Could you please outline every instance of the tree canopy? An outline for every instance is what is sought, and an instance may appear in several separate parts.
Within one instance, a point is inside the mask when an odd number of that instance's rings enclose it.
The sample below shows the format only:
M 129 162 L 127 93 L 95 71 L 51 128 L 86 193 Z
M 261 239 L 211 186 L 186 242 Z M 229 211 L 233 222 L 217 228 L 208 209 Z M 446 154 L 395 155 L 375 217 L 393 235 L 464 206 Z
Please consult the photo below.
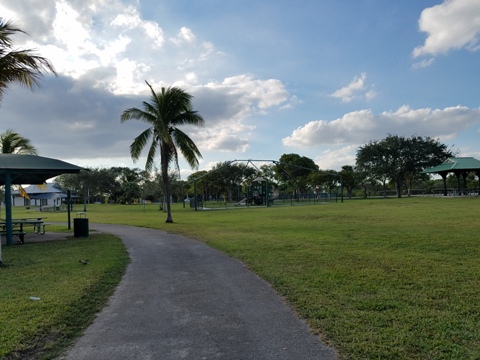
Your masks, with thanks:
M 18 133 L 8 128 L 4 133 L 0 134 L 0 141 L 1 153 L 6 154 L 24 154 L 37 155 L 37 151 L 29 139 L 22 136 Z
M 314 171 L 318 170 L 319 168 L 312 159 L 292 153 L 290 154 L 284 154 L 280 157 L 279 162 L 275 164 L 274 169 L 276 177 L 279 181 L 289 185 L 289 186 L 293 187 L 297 186 L 300 191 L 305 191 L 309 182 L 308 176 Z
M 372 141 L 360 147 L 357 152 L 357 166 L 359 170 L 368 173 L 371 177 L 384 183 L 388 180 L 393 181 L 395 185 L 397 196 L 401 197 L 402 182 L 406 185 L 408 193 L 410 193 L 411 185 L 418 176 L 422 170 L 442 162 L 453 155 L 446 145 L 437 140 L 430 137 L 412 136 L 408 138 L 396 135 L 389 135 L 385 139 L 378 141 Z
M 2 102 L 3 96 L 10 83 L 18 83 L 31 89 L 39 85 L 39 80 L 45 74 L 50 72 L 56 75 L 55 69 L 50 61 L 43 57 L 34 54 L 34 49 L 14 49 L 14 42 L 12 37 L 16 34 L 25 34 L 25 32 L 13 24 L 13 22 L 0 18 L 0 103 Z

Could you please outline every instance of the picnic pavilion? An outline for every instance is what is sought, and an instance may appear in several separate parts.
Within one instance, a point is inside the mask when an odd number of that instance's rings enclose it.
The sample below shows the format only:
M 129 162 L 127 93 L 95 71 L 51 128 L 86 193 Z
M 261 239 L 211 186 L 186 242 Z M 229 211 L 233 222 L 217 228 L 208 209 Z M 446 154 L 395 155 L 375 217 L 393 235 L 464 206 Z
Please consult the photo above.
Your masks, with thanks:
M 0 185 L 4 185 L 5 189 L 5 219 L 6 241 L 7 245 L 11 245 L 13 236 L 12 215 L 12 206 L 11 185 L 37 184 L 43 184 L 46 180 L 64 173 L 79 173 L 82 169 L 81 167 L 56 159 L 33 155 L 13 154 L 0 154 Z M 1 261 L 1 252 L 0 254 L 0 263 Z
M 453 157 L 448 159 L 441 164 L 431 168 L 425 170 L 421 173 L 435 173 L 441 176 L 443 180 L 444 186 L 444 196 L 447 196 L 447 175 L 450 173 L 454 173 L 457 179 L 457 187 L 458 195 L 462 195 L 461 187 L 462 179 L 463 181 L 463 188 L 466 189 L 466 181 L 467 177 L 470 172 L 475 172 L 478 178 L 479 184 L 478 182 L 477 194 L 480 194 L 480 161 L 472 157 Z

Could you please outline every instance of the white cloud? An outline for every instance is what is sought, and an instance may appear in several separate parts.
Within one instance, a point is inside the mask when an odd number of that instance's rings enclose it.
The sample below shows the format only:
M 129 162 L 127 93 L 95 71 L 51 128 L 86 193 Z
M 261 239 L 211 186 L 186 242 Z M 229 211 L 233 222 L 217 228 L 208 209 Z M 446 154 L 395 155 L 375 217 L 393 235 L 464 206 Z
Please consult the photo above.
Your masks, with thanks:
M 365 95 L 366 100 L 369 101 L 376 97 L 377 95 L 377 94 L 374 90 L 370 90 L 366 92 Z
M 183 43 L 193 43 L 196 41 L 196 37 L 192 30 L 186 27 L 182 27 L 176 37 L 170 39 L 170 41 L 176 45 L 180 45 Z
M 239 136 L 241 134 L 233 134 L 226 128 L 216 131 L 208 131 L 203 133 L 203 137 L 196 136 L 195 140 L 198 146 L 200 146 L 207 151 L 212 151 L 231 152 L 242 153 L 246 152 L 249 146 L 248 140 Z
M 480 157 L 480 151 L 477 150 L 477 149 L 470 146 L 460 146 L 458 150 L 462 157 L 475 157 L 473 158 L 479 159 Z
M 56 2 L 56 16 L 52 26 L 56 39 L 67 46 L 69 49 L 82 48 L 85 50 L 91 46 L 91 43 L 88 43 L 90 36 L 88 27 L 84 24 L 81 21 L 79 13 L 67 3 L 63 1 Z
M 199 61 L 206 61 L 208 60 L 210 55 L 214 52 L 215 49 L 213 44 L 210 42 L 203 42 L 201 46 L 202 51 L 199 57 Z M 224 55 L 223 53 L 219 52 L 218 55 Z
M 45 0 L 30 0 L 28 4 L 24 1 L 6 0 L 14 18 L 20 18 L 19 14 L 27 12 L 29 16 L 24 29 L 35 36 L 25 37 L 28 47 L 37 49 L 39 54 L 51 60 L 58 74 L 77 80 L 76 87 L 83 83 L 97 88 L 101 87 L 115 94 L 135 95 L 140 93 L 149 94 L 144 82 L 146 79 L 153 85 L 176 84 L 190 86 L 207 82 L 216 77 L 216 72 L 222 70 L 225 55 L 217 51 L 213 43 L 200 39 L 186 26 L 181 26 L 179 32 L 173 36 L 174 42 L 166 41 L 163 30 L 157 22 L 143 18 L 137 1 L 101 0 L 48 0 L 49 6 L 45 4 Z M 261 81 L 251 91 L 265 91 L 264 95 L 253 94 L 251 99 L 261 99 L 253 107 L 253 111 L 260 109 L 267 109 L 278 101 L 275 97 L 283 97 L 282 92 L 272 94 L 271 86 Z M 246 85 L 241 80 L 235 87 Z M 19 46 L 26 45 L 19 42 Z
M 294 130 L 292 134 L 282 140 L 285 146 L 298 147 L 309 147 L 330 144 L 344 144 L 348 143 L 359 144 L 370 140 L 383 138 L 390 133 L 407 136 L 416 135 L 438 137 L 444 140 L 452 139 L 462 131 L 480 123 L 480 108 L 471 109 L 463 106 L 450 107 L 443 109 L 412 109 L 407 106 L 402 106 L 398 110 L 375 114 L 370 110 L 364 110 L 347 113 L 342 117 L 332 121 L 320 120 L 312 121 Z
M 16 14 L 12 11 L 4 7 L 0 4 L 0 13 L 4 19 L 10 20 L 15 18 L 16 16 Z
M 282 82 L 276 79 L 261 80 L 247 74 L 243 74 L 226 78 L 221 82 L 212 82 L 192 89 L 196 99 L 199 99 L 199 105 L 205 107 L 204 112 L 208 114 L 212 118 L 220 120 L 224 120 L 228 119 L 233 122 L 244 119 L 254 114 L 262 114 L 267 112 L 271 108 L 279 106 L 283 106 L 290 102 L 289 94 Z
M 305 125 L 298 128 L 288 137 L 281 140 L 285 146 L 304 147 L 327 144 L 340 144 L 353 141 L 357 143 L 363 140 L 358 141 L 358 138 L 367 137 L 375 128 L 375 115 L 369 110 L 361 110 L 345 114 L 342 118 L 331 121 L 321 120 L 311 121 Z
M 256 126 L 247 123 L 251 116 L 264 114 L 273 109 L 279 109 L 290 102 L 289 94 L 282 83 L 278 80 L 274 79 L 263 80 L 257 79 L 250 75 L 238 75 L 226 78 L 221 82 L 211 82 L 206 85 L 191 87 L 189 91 L 195 96 L 194 105 L 199 112 L 206 119 L 207 127 L 199 131 L 192 129 L 193 133 L 192 137 L 203 149 L 236 152 L 245 152 L 249 147 L 248 139 Z
M 296 96 L 294 95 L 290 97 L 289 101 L 280 107 L 280 109 L 285 110 L 287 109 L 288 110 L 295 108 L 296 105 L 301 104 L 304 102 Z
M 154 48 L 161 48 L 165 40 L 163 35 L 163 31 L 158 24 L 152 21 L 147 21 L 142 19 L 140 14 L 137 8 L 133 6 L 128 6 L 123 13 L 118 14 L 111 23 L 112 26 L 119 29 L 121 31 L 135 30 L 139 30 L 145 34 L 149 39 L 153 41 Z
M 115 27 L 120 27 L 126 29 L 133 29 L 140 26 L 142 22 L 139 14 L 136 8 L 130 6 L 125 9 L 125 12 L 119 14 L 112 20 L 110 24 Z
M 255 107 L 251 110 L 265 110 L 273 106 L 279 105 L 287 102 L 289 98 L 288 93 L 280 80 L 274 79 L 263 80 L 255 79 L 250 75 L 240 75 L 231 77 L 225 79 L 221 85 L 226 90 L 230 90 L 231 94 L 241 97 L 244 101 L 253 102 Z
M 315 163 L 320 167 L 318 168 L 325 170 L 329 169 L 336 170 L 340 170 L 342 166 L 347 165 L 354 165 L 356 161 L 356 151 L 358 147 L 357 145 L 349 145 L 336 149 L 329 149 L 324 151 L 318 156 L 314 159 Z
M 146 88 L 145 84 L 143 80 L 150 69 L 148 65 L 127 59 L 123 59 L 115 64 L 116 72 L 116 78 L 109 85 L 109 89 L 115 94 L 138 94 L 144 92 Z
M 355 99 L 361 98 L 365 98 L 367 100 L 371 100 L 376 96 L 376 92 L 371 89 L 365 85 L 366 77 L 366 73 L 362 73 L 360 76 L 356 76 L 348 85 L 341 88 L 333 92 L 330 96 L 336 98 L 340 99 L 346 103 L 350 102 Z
M 162 49 L 165 42 L 163 31 L 156 22 L 143 19 L 136 4 L 127 6 L 122 2 L 114 0 L 108 2 L 98 1 L 69 1 L 61 0 L 54 2 L 55 6 L 46 7 L 50 10 L 45 12 L 45 4 L 32 0 L 31 6 L 37 10 L 29 9 L 31 15 L 28 20 L 28 25 L 25 30 L 36 35 L 27 38 L 27 47 L 36 49 L 43 56 L 51 60 L 58 74 L 80 80 L 84 78 L 91 78 L 91 74 L 96 73 L 95 86 L 102 86 L 118 94 L 138 94 L 140 88 L 146 89 L 144 82 L 158 68 L 164 67 L 167 60 L 158 61 L 158 54 Z M 11 7 L 21 13 L 23 4 L 12 3 Z M 97 77 L 101 74 L 109 76 L 102 78 Z M 131 74 L 126 73 L 131 70 Z
M 413 51 L 414 57 L 442 54 L 451 50 L 465 48 L 474 51 L 479 49 L 478 43 L 480 31 L 480 1 L 476 0 L 446 0 L 441 4 L 423 10 L 419 20 L 419 27 L 421 31 L 428 34 L 427 38 L 423 46 L 416 47 Z
M 194 72 L 190 72 L 185 75 L 185 79 L 187 83 L 194 84 L 198 82 L 198 77 Z
M 425 68 L 429 66 L 434 62 L 434 58 L 429 58 L 413 64 L 413 68 L 416 69 L 421 68 Z

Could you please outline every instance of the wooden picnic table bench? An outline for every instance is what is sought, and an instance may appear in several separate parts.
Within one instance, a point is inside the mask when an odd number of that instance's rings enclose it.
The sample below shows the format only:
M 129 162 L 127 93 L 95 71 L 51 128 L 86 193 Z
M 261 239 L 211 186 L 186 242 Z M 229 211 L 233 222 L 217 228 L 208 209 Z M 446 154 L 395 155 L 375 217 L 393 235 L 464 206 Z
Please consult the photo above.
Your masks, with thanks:
M 35 234 L 39 234 L 41 235 L 45 234 L 45 228 L 47 224 L 44 223 L 43 218 L 38 217 L 36 218 L 26 218 L 12 219 L 12 235 L 18 236 L 19 239 L 22 244 L 24 243 L 24 238 L 26 234 L 24 227 L 33 226 L 34 232 Z M 0 222 L 0 236 L 6 235 L 6 221 L 2 219 Z
M 19 240 L 19 242 L 23 244 L 24 242 L 24 237 L 26 234 L 26 232 L 14 229 L 12 232 L 12 236 L 17 236 Z M 6 230 L 0 230 L 0 237 L 2 236 L 6 236 Z

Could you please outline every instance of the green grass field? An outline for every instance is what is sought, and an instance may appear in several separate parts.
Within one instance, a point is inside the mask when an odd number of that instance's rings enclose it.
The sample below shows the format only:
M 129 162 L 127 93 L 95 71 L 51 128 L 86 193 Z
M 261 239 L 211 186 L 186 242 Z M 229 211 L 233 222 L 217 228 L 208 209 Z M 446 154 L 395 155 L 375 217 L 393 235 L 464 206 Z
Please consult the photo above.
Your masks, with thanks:
M 397 199 L 357 200 L 308 206 L 293 206 L 203 211 L 194 211 L 177 203 L 173 208 L 174 224 L 165 224 L 165 215 L 157 205 L 88 205 L 88 217 L 93 230 L 95 222 L 118 223 L 158 228 L 202 241 L 241 260 L 251 269 L 272 284 L 321 337 L 336 348 L 342 357 L 348 359 L 480 359 L 480 268 L 479 221 L 480 197 L 450 198 L 421 197 Z M 66 221 L 66 213 L 48 214 L 48 221 Z M 8 263 L 9 252 L 4 248 L 4 261 Z M 5 277 L 2 268 L 0 282 Z M 14 209 L 26 213 L 26 209 Z M 1 282 L 2 294 L 5 285 Z
M 0 268 L 0 359 L 48 359 L 56 355 L 94 319 L 94 314 L 101 310 L 123 274 L 128 262 L 128 256 L 122 243 L 118 238 L 108 235 L 94 235 L 88 238 L 79 238 L 74 241 L 56 241 L 3 247 L 4 267 Z M 88 265 L 83 265 L 79 260 L 88 260 Z

